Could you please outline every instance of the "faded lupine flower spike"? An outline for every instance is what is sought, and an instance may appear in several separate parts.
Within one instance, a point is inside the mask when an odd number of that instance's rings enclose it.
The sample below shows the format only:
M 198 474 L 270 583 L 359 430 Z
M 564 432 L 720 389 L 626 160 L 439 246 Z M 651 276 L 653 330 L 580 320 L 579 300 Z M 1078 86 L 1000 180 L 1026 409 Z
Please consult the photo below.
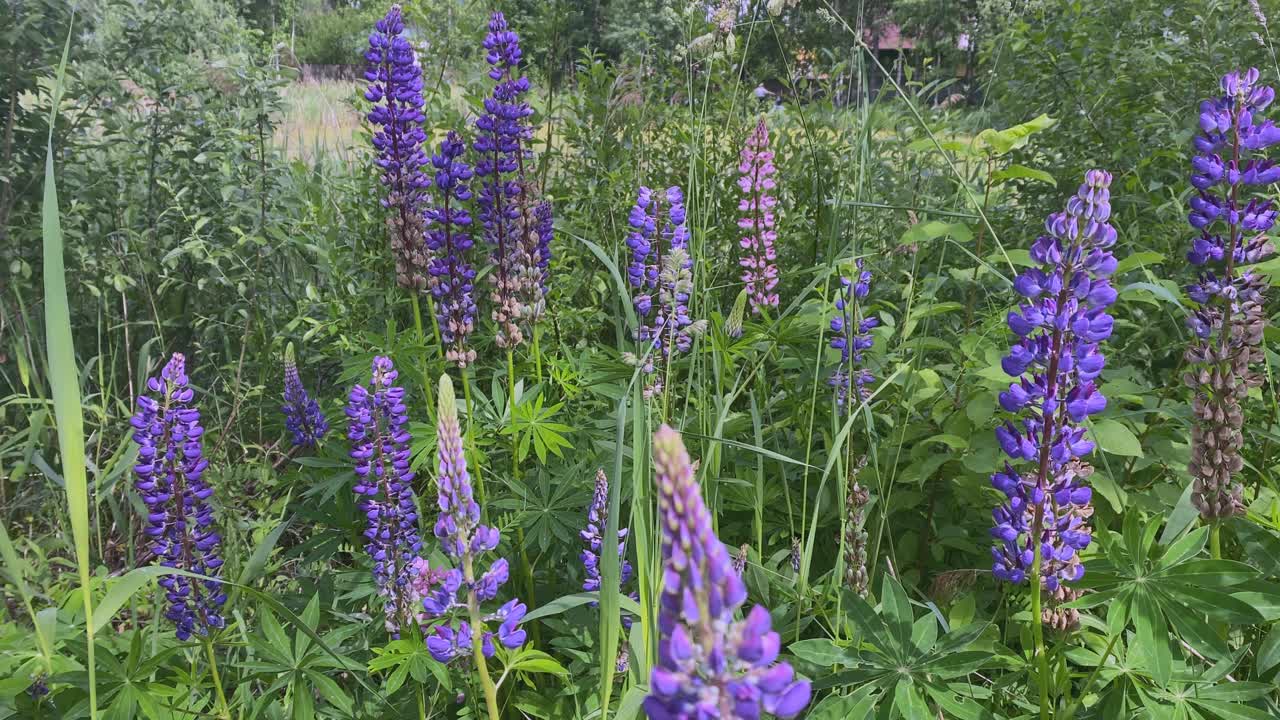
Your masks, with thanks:
M 476 352 L 466 342 L 473 329 L 477 309 L 474 294 L 475 270 L 468 257 L 473 243 L 470 233 L 471 218 L 464 205 L 472 196 L 469 184 L 473 172 L 461 157 L 465 151 L 465 144 L 456 132 L 450 131 L 431 161 L 436 171 L 435 182 L 440 194 L 438 205 L 425 212 L 428 228 L 426 239 L 432 254 L 429 267 L 431 291 L 436 300 L 439 329 L 447 360 L 462 369 L 475 360 Z
M 139 444 L 134 483 L 148 510 L 145 532 L 150 549 L 159 565 L 215 578 L 201 581 L 182 575 L 163 575 L 159 581 L 169 604 L 164 616 L 174 623 L 177 639 L 185 641 L 193 634 L 207 635 L 209 630 L 224 627 L 221 609 L 227 598 L 218 579 L 223 562 L 218 553 L 221 538 L 214 528 L 212 510 L 207 500 L 213 493 L 203 478 L 209 462 L 203 457 L 203 433 L 199 410 L 193 405 L 194 391 L 188 386 L 184 355 L 175 352 L 158 376 L 147 379 L 147 393 L 137 397 L 137 413 L 132 417 L 133 439 Z
M 528 121 L 533 111 L 523 97 L 530 88 L 529 79 L 518 71 L 523 56 L 518 35 L 510 29 L 502 12 L 493 12 L 483 46 L 490 69 L 487 75 L 496 82 L 492 94 L 484 100 L 484 111 L 476 120 L 477 136 L 474 146 L 477 157 L 475 172 L 480 184 L 477 198 L 484 239 L 492 246 L 492 318 L 497 325 L 495 340 L 500 347 L 510 348 L 523 343 L 529 323 L 535 320 L 542 306 L 544 271 L 540 240 L 541 218 L 534 219 L 524 169 L 524 163 L 533 130 Z
M 374 104 L 367 117 L 376 128 L 372 136 L 372 142 L 378 154 L 377 162 L 387 193 L 381 204 L 390 211 L 387 223 L 396 265 L 397 283 L 404 288 L 426 290 L 428 260 L 423 238 L 422 206 L 430 181 L 424 170 L 428 161 L 422 146 L 427 142 L 422 126 L 425 119 L 422 110 L 424 105 L 422 73 L 414 49 L 404 34 L 404 23 L 400 5 L 393 5 L 384 17 L 378 21 L 369 37 L 369 48 L 365 56 L 368 66 L 365 76 L 369 84 L 364 97 Z
M 833 388 L 837 407 L 850 413 L 859 402 L 870 397 L 871 390 L 868 386 L 874 379 L 872 373 L 861 366 L 864 351 L 871 348 L 874 341 L 870 331 L 879 325 L 878 318 L 865 316 L 862 302 L 869 294 L 872 275 L 865 267 L 863 259 L 855 260 L 856 278 L 842 277 L 834 305 L 836 313 L 829 323 L 833 335 L 829 347 L 840 351 L 840 363 L 830 376 L 829 385 Z
M 729 554 L 712 529 L 711 515 L 705 505 L 688 455 L 678 433 L 664 424 L 654 436 L 653 450 L 662 534 L 663 583 L 658 616 L 658 656 L 650 678 L 650 690 L 642 705 L 649 717 L 658 720 L 708 720 L 712 718 L 756 720 L 765 712 L 781 718 L 793 718 L 807 706 L 812 692 L 808 680 L 796 679 L 789 663 L 777 661 L 780 648 L 780 636 L 771 630 L 770 612 L 758 604 L 740 621 L 733 616 L 746 600 L 745 586 L 733 567 Z
M 759 314 L 764 307 L 777 308 L 781 299 L 775 289 L 779 281 L 775 249 L 776 231 L 775 208 L 778 201 L 772 192 L 776 186 L 773 160 L 774 154 L 771 150 L 768 129 L 762 115 L 741 153 L 739 187 L 744 195 L 737 206 L 742 215 L 737 224 L 744 233 L 739 242 L 743 252 L 739 263 L 744 269 L 742 280 L 750 295 L 750 301 L 753 314 Z
M 494 560 L 483 574 L 476 575 L 482 557 L 497 548 L 500 538 L 499 530 L 481 524 L 481 509 L 474 499 L 464 451 L 452 382 L 447 375 L 441 375 L 438 397 L 437 430 L 438 457 L 437 476 L 439 513 L 434 530 L 445 554 L 453 560 L 454 567 L 444 570 L 440 584 L 422 603 L 427 615 L 434 618 L 449 617 L 448 621 L 436 626 L 434 635 L 427 639 L 428 650 L 437 661 L 447 663 L 459 657 L 470 657 L 475 664 L 487 699 L 496 718 L 496 694 L 484 660 L 495 653 L 495 641 L 510 649 L 519 648 L 526 641 L 526 631 L 519 627 L 527 607 L 514 598 L 489 613 L 482 613 L 481 604 L 494 600 L 509 577 L 509 563 L 504 557 Z M 466 619 L 454 619 L 453 615 L 462 615 Z
M 285 417 L 285 424 L 292 436 L 293 444 L 298 447 L 315 447 L 329 431 L 329 424 L 315 399 L 309 395 L 301 381 L 296 364 L 293 345 L 289 343 L 286 348 L 284 364 L 284 404 L 281 409 Z
M 1110 336 L 1114 319 L 1106 312 L 1117 296 L 1108 279 L 1117 264 L 1110 250 L 1117 236 L 1109 222 L 1109 173 L 1091 169 L 1064 211 L 1049 216 L 1045 233 L 1031 246 L 1031 258 L 1040 265 L 1018 275 L 1013 288 L 1027 300 L 1008 315 L 1007 324 L 1018 338 L 1001 365 L 1016 380 L 998 397 L 1002 409 L 1021 418 L 1007 421 L 996 430 L 998 442 L 1009 459 L 990 481 L 1008 500 L 994 510 L 993 574 L 998 579 L 1021 585 L 1033 574 L 1038 553 L 1041 586 L 1054 598 L 1070 596 L 1063 586 L 1082 579 L 1085 569 L 1078 553 L 1090 544 L 1091 490 L 1086 481 L 1093 469 L 1082 459 L 1095 448 L 1085 437 L 1085 419 L 1104 410 L 1107 400 L 1098 390 L 1097 381 L 1105 362 L 1098 345 Z
M 869 493 L 858 481 L 859 474 L 866 467 L 867 457 L 863 456 L 850 468 L 846 490 L 844 546 L 845 580 L 848 588 L 860 596 L 866 596 L 868 589 L 869 581 L 867 569 L 867 542 L 868 536 L 864 528 L 866 507 L 870 499 Z
M 1188 296 L 1199 305 L 1187 322 L 1196 337 L 1184 355 L 1189 368 L 1183 379 L 1195 391 L 1192 454 L 1188 469 L 1194 479 L 1192 501 L 1207 521 L 1244 513 L 1243 488 L 1236 478 L 1244 463 L 1242 455 L 1244 414 L 1241 404 L 1249 389 L 1261 385 L 1262 377 L 1252 366 L 1263 359 L 1261 345 L 1266 319 L 1264 308 L 1265 279 L 1243 265 L 1251 265 L 1275 253 L 1268 234 L 1276 222 L 1276 206 L 1258 190 L 1245 204 L 1242 194 L 1250 186 L 1260 189 L 1280 180 L 1280 168 L 1262 155 L 1264 150 L 1280 142 L 1280 128 L 1260 114 L 1274 101 L 1274 89 L 1258 84 L 1258 70 L 1252 69 L 1244 73 L 1232 72 L 1221 79 L 1222 96 L 1202 102 L 1200 109 L 1200 134 L 1196 136 L 1191 183 L 1198 192 L 1190 201 L 1189 223 L 1200 232 L 1187 255 L 1189 262 L 1203 269 L 1196 283 L 1188 288 Z
M 410 466 L 410 437 L 404 387 L 394 385 L 398 375 L 390 358 L 379 356 L 372 360 L 370 385 L 356 384 L 350 391 L 346 410 L 350 456 L 355 463 L 356 482 L 353 490 L 368 524 L 364 533 L 366 549 L 373 563 L 373 572 L 379 593 L 385 600 L 385 623 L 388 631 L 394 635 L 416 615 L 416 608 L 411 607 L 408 589 L 413 576 L 412 568 L 421 548 L 415 497 L 412 484 L 415 475 Z

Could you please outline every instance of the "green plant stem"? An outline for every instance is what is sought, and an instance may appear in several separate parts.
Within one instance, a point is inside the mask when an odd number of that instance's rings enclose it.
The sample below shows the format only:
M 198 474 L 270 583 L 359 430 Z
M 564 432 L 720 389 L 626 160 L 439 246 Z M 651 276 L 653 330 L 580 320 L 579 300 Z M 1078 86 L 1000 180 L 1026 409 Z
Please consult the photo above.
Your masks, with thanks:
M 518 434 L 514 432 L 515 396 L 515 379 L 513 350 L 507 349 L 508 403 L 510 418 L 513 427 L 512 438 L 512 479 L 518 479 L 520 475 L 518 452 Z M 519 555 L 520 567 L 526 599 L 531 607 L 536 607 L 536 597 L 533 579 L 532 567 L 528 557 L 527 547 L 523 525 L 516 525 L 517 542 L 520 549 Z M 536 624 L 532 630 L 532 636 L 535 645 L 540 645 L 540 635 L 539 628 Z
M 231 716 L 217 667 L 216 658 L 212 642 L 208 636 L 204 636 L 203 641 L 209 665 L 210 676 L 214 686 L 218 705 L 218 715 L 224 720 L 230 720 Z
M 1209 541 L 1211 558 L 1215 560 L 1222 560 L 1221 533 L 1221 523 L 1215 521 L 1211 526 L 1210 530 Z
M 482 644 L 483 631 L 485 626 L 481 615 L 478 599 L 474 590 L 467 592 L 467 604 L 470 620 L 473 657 L 475 664 L 476 674 L 479 678 L 487 709 L 489 720 L 499 720 L 500 716 L 497 700 L 496 688 L 488 672 Z M 464 560 L 464 577 L 468 587 L 474 586 L 475 578 L 472 558 L 469 553 Z
M 1110 656 L 1113 649 L 1120 637 L 1120 633 L 1111 637 L 1099 661 L 1086 679 L 1080 690 L 1079 698 L 1083 699 L 1088 692 L 1092 684 Z M 1079 701 L 1074 699 L 1064 711 L 1062 720 L 1072 720 L 1075 714 Z
M 423 344 L 427 343 L 424 327 L 419 293 L 415 291 L 412 295 L 412 305 L 414 322 L 418 340 Z M 426 405 L 429 411 L 435 408 L 434 387 L 429 368 L 425 366 L 421 368 L 423 380 L 422 384 Z M 439 346 L 439 332 L 430 298 L 428 300 L 430 313 L 437 341 L 435 345 Z
M 482 475 L 478 452 L 475 446 L 473 430 L 474 425 L 473 414 L 473 404 L 469 370 L 464 367 L 461 371 L 467 418 L 467 426 L 465 434 L 466 445 L 471 452 L 473 461 L 470 467 L 472 471 L 478 502 L 483 509 L 485 506 L 485 487 Z
M 426 720 L 426 707 L 423 686 L 421 685 L 417 685 L 416 690 L 416 696 L 419 720 Z
M 1049 669 L 1041 619 L 1042 613 L 1042 584 L 1040 580 L 1042 569 L 1042 543 L 1036 541 L 1032 572 L 1030 579 L 1032 588 L 1030 592 L 1033 636 L 1034 640 L 1040 696 L 1040 719 L 1046 720 L 1050 717 L 1049 706 Z
M 532 342 L 532 350 L 535 362 L 535 370 L 537 380 L 540 384 L 543 380 L 542 359 L 540 349 L 540 343 L 541 329 L 536 323 L 532 331 L 533 335 Z

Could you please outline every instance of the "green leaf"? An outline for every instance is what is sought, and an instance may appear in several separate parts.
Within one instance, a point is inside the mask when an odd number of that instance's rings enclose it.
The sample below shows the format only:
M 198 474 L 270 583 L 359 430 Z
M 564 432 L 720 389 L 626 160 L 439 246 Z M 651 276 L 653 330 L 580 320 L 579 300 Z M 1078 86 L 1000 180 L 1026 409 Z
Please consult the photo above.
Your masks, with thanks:
M 353 714 L 353 701 L 332 678 L 319 672 L 307 670 L 305 674 L 313 685 L 327 701 L 349 716 Z
M 1143 251 L 1127 254 L 1118 261 L 1113 277 L 1117 276 L 1134 268 L 1154 264 L 1159 264 L 1165 260 L 1165 256 L 1161 253 L 1149 251 Z
M 881 608 L 886 621 L 893 634 L 893 639 L 897 650 L 904 655 L 910 651 L 914 617 L 910 604 L 904 591 L 898 581 L 889 574 L 883 576 L 882 587 Z
M 893 707 L 900 713 L 905 720 L 935 720 L 930 715 L 928 705 L 913 683 L 909 679 L 900 681 L 895 686 Z
M 999 156 L 1007 153 L 1026 144 L 1031 135 L 1051 127 L 1055 124 L 1055 120 L 1043 114 L 1031 120 L 1002 130 L 984 129 L 975 138 L 975 146 L 990 148 L 993 155 Z
M 991 179 L 992 184 L 1000 184 L 1011 179 L 1028 179 L 1047 183 L 1056 187 L 1056 181 L 1051 174 L 1045 171 L 1028 167 L 1018 164 L 1013 164 L 992 174 Z
M 1091 430 L 1091 436 L 1101 449 L 1111 454 L 1134 457 L 1144 457 L 1139 440 L 1128 427 L 1115 420 L 1103 419 L 1094 423 Z
M 930 220 L 914 225 L 902 234 L 899 244 L 917 244 L 949 236 L 960 242 L 967 242 L 973 239 L 973 231 L 968 225 L 961 223 L 949 223 L 937 220 Z
M 507 667 L 507 671 L 514 672 L 540 673 L 553 674 L 566 678 L 569 672 L 557 661 L 549 655 L 541 651 L 526 648 L 515 657 Z
M 1267 712 L 1242 704 L 1192 697 L 1187 697 L 1189 702 L 1216 715 L 1223 720 L 1274 720 L 1274 716 Z
M 872 712 L 879 697 L 871 693 L 875 689 L 870 686 L 865 686 L 848 695 L 829 695 L 805 715 L 805 720 L 866 720 L 872 716 Z
M 1256 667 L 1259 675 L 1265 675 L 1270 671 L 1280 665 L 1280 624 L 1273 626 L 1257 651 Z
M 83 403 L 70 314 L 64 253 L 64 243 L 55 175 L 53 135 L 65 85 L 65 76 L 73 29 L 69 26 L 55 81 L 50 110 L 45 152 L 43 200 L 41 205 L 45 332 L 49 386 L 52 390 L 54 412 L 62 474 L 66 487 L 68 511 L 85 620 L 87 651 L 88 696 L 90 717 L 97 714 L 97 699 L 92 582 L 92 559 L 90 553 L 90 513 L 84 432 Z
M 1143 589 L 1134 593 L 1133 612 L 1139 647 L 1151 662 L 1150 670 L 1158 686 L 1167 686 L 1172 674 L 1172 654 L 1169 646 L 1164 618 L 1158 605 L 1149 592 Z
M 1159 539 L 1160 544 L 1168 544 L 1184 532 L 1199 517 L 1199 513 L 1192 502 L 1192 496 L 1193 484 L 1188 483 L 1167 519 L 1165 527 Z
M 1230 524 L 1250 561 L 1258 568 L 1269 576 L 1276 577 L 1280 576 L 1280 540 L 1275 533 L 1244 518 L 1237 518 Z
M 1153 568 L 1157 572 L 1166 571 L 1199 554 L 1206 544 L 1209 534 L 1208 528 L 1201 527 L 1180 539 L 1166 549 L 1163 555 Z
M 167 573 L 168 569 L 160 566 L 147 566 L 133 569 L 111 582 L 108 591 L 96 609 L 94 624 L 95 633 L 102 630 L 129 599 L 153 578 Z
M 838 646 L 826 639 L 808 639 L 792 643 L 788 648 L 791 653 L 802 660 L 823 667 L 838 666 L 851 666 L 857 664 L 857 658 L 846 649 Z

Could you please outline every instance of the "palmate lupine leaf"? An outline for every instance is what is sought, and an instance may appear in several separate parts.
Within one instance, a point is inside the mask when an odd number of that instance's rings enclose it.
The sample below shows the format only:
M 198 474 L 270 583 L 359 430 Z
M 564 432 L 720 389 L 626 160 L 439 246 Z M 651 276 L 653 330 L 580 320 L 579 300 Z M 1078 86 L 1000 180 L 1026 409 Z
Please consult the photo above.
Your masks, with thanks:
M 823 639 L 805 640 L 792 644 L 788 649 L 799 658 L 816 665 L 844 669 L 823 675 L 814 684 L 815 689 L 854 686 L 872 687 L 879 691 L 877 705 L 887 702 L 904 718 L 935 718 L 940 710 L 946 717 L 973 720 L 998 717 L 970 697 L 959 694 L 946 682 L 1001 663 L 1001 658 L 990 650 L 969 649 L 990 629 L 990 624 L 976 624 L 937 636 L 938 622 L 932 611 L 916 618 L 905 592 L 896 579 L 886 575 L 883 581 L 879 611 L 854 593 L 844 591 L 841 604 L 860 642 L 845 647 Z M 939 709 L 931 710 L 930 701 Z
M 1210 531 L 1207 526 L 1195 530 L 1163 548 L 1155 543 L 1162 519 L 1154 518 L 1143 525 L 1135 512 L 1127 516 L 1121 536 L 1109 532 L 1098 535 L 1105 550 L 1105 560 L 1090 562 L 1090 577 L 1083 585 L 1094 590 L 1069 605 L 1078 609 L 1106 607 L 1111 635 L 1122 633 L 1131 622 L 1137 634 L 1137 644 L 1150 663 L 1154 680 L 1162 686 L 1169 682 L 1175 669 L 1170 638 L 1175 633 L 1197 652 L 1213 660 L 1231 656 L 1231 649 L 1210 623 L 1246 624 L 1264 621 L 1256 606 L 1236 595 L 1244 589 L 1280 596 L 1280 588 L 1258 580 L 1259 572 L 1249 565 L 1235 561 L 1206 559 L 1203 555 Z

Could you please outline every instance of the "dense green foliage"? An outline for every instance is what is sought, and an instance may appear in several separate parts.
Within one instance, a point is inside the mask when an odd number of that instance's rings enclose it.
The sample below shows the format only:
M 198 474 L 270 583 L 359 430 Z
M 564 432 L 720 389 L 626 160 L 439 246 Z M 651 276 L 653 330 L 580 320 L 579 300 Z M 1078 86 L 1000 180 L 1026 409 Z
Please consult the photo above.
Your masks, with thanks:
M 1266 332 L 1264 384 L 1245 399 L 1245 517 L 1203 525 L 1189 500 L 1191 393 L 1179 379 L 1187 331 L 1189 153 L 1198 104 L 1231 68 L 1257 66 L 1271 85 L 1280 81 L 1271 38 L 1245 2 L 747 2 L 730 39 L 716 32 L 702 3 L 517 1 L 502 4 L 524 44 L 538 131 L 533 178 L 556 208 L 556 244 L 541 345 L 505 356 L 482 310 L 466 411 L 469 459 L 487 487 L 489 520 L 503 530 L 515 588 L 530 607 L 531 648 L 496 660 L 504 717 L 573 718 L 636 717 L 648 680 L 653 618 L 634 624 L 631 670 L 615 679 L 577 557 L 597 467 L 609 472 L 631 535 L 629 557 L 652 578 L 659 558 L 647 438 L 662 421 L 683 431 L 723 542 L 746 550 L 749 597 L 771 609 L 789 661 L 816 684 L 808 718 L 1202 718 L 1259 720 L 1280 715 L 1280 433 L 1274 292 Z M 327 11 L 305 4 L 97 0 L 72 13 L 58 0 L 0 4 L 0 536 L 0 717 L 90 717 L 86 624 L 53 401 L 41 252 L 44 166 L 58 59 L 70 28 L 70 58 L 51 139 L 86 446 L 97 708 L 100 716 L 280 718 L 484 717 L 478 685 L 432 660 L 418 637 L 389 638 L 361 543 L 342 405 L 376 354 L 394 358 L 407 390 L 425 538 L 434 519 L 435 383 L 449 368 L 430 333 L 415 329 L 414 302 L 397 284 L 366 131 L 304 162 L 278 139 L 297 62 L 357 64 L 381 5 Z M 1116 327 L 1102 380 L 1111 405 L 1092 422 L 1095 514 L 1078 630 L 1048 634 L 1049 676 L 1038 674 L 1027 592 L 992 580 L 989 525 L 1000 452 L 995 437 L 1013 279 L 1043 223 L 1093 166 L 1110 169 L 1118 248 Z M 143 546 L 144 505 L 132 486 L 134 398 L 171 352 L 184 352 L 205 420 L 208 473 L 233 591 L 213 646 L 175 640 Z M 680 185 L 687 195 L 695 285 L 689 309 L 710 326 L 674 371 L 667 402 L 644 402 L 633 384 L 625 238 L 636 187 Z M 780 310 L 771 317 L 748 317 L 741 338 L 723 329 L 739 290 L 736 166 L 743 141 L 763 113 L 778 156 Z M 444 1 L 406 4 L 426 77 L 428 136 L 468 127 L 489 87 L 480 44 L 489 7 Z M 857 257 L 874 270 L 874 395 L 846 422 L 831 402 L 828 324 L 835 287 Z M 317 451 L 291 451 L 279 407 L 286 345 L 335 429 Z M 845 587 L 846 482 L 861 456 L 871 594 L 864 600 Z M 891 19 L 922 39 L 896 90 L 858 92 L 883 73 L 859 32 Z M 757 99 L 752 89 L 769 80 L 786 86 L 786 102 Z M 344 113 L 365 113 L 369 104 L 354 92 Z M 1280 263 L 1260 268 L 1278 286 Z

